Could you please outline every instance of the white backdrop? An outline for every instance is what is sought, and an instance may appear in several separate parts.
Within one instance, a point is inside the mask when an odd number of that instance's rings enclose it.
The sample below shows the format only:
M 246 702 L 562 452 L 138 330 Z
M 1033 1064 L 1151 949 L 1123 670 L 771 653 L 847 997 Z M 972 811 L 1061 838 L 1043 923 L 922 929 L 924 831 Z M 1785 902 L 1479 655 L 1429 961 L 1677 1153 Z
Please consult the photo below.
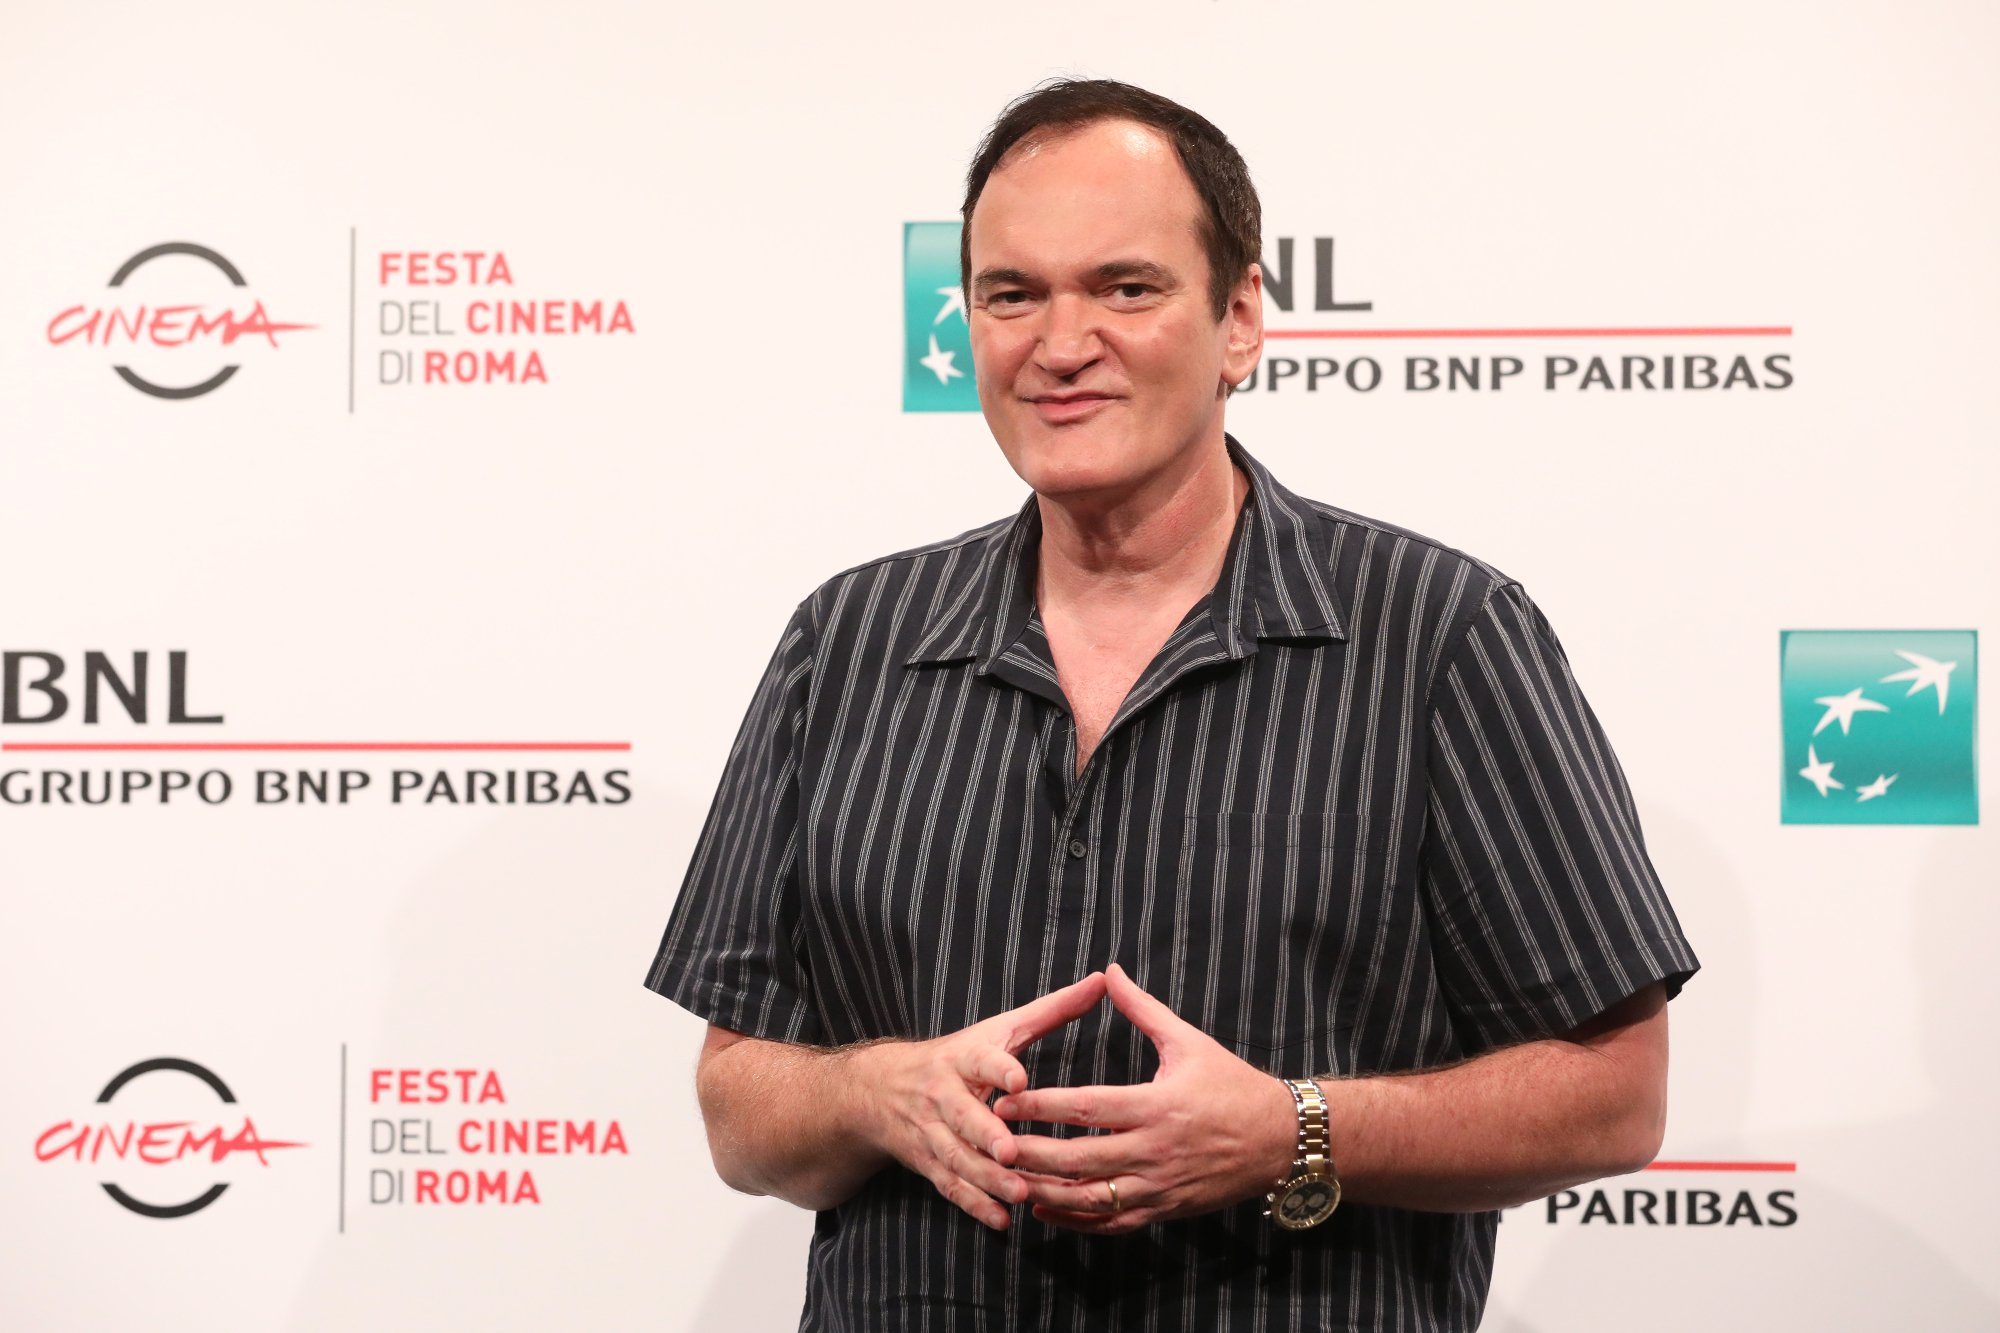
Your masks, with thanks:
M 701 1024 L 640 987 L 743 707 L 791 606 L 833 570 L 1005 515 L 1025 494 L 974 414 L 902 412 L 903 224 L 952 218 L 970 148 L 1003 101 L 1052 72 L 1124 77 L 1187 102 L 1233 135 L 1304 274 L 1277 330 L 1784 328 L 1753 336 L 1274 340 L 1270 355 L 1376 356 L 1390 377 L 1372 394 L 1292 381 L 1232 401 L 1229 425 L 1294 490 L 1423 531 L 1518 576 L 1549 614 L 1632 779 L 1654 858 L 1705 966 L 1673 1009 L 1669 1169 L 1507 1216 L 1488 1329 L 1991 1328 L 2000 1318 L 1990 1210 L 1996 860 L 1988 828 L 1783 826 L 1778 634 L 1793 629 L 1981 630 L 2000 622 L 1990 508 L 1996 492 L 1996 14 L 1981 3 L 1371 6 L 1167 0 L 1142 5 L 864 6 L 14 4 L 0 26 L 0 410 L 0 650 L 59 657 L 70 713 L 45 723 L 47 658 L 17 657 L 19 721 L 0 722 L 0 769 L 38 799 L 45 773 L 145 772 L 156 787 L 106 806 L 0 802 L 0 983 L 7 1094 L 0 1101 L 0 1323 L 22 1329 L 784 1328 L 797 1319 L 809 1215 L 728 1192 L 709 1171 L 690 1079 Z M 1543 356 L 1784 355 L 1790 386 L 1701 391 L 1542 387 Z M 92 342 L 72 310 L 256 306 L 281 332 Z M 624 302 L 631 331 L 476 337 L 470 301 Z M 382 383 L 383 354 L 440 348 L 537 354 L 529 382 Z M 1404 356 L 1518 355 L 1529 369 L 1500 392 L 1404 392 Z M 156 1130 L 162 1164 L 66 1144 L 79 1126 L 238 1131 L 286 1146 L 224 1155 Z M 383 254 L 504 253 L 509 285 L 384 283 Z M 605 1152 L 467 1152 L 461 1122 L 547 1120 Z M 347 804 L 257 803 L 255 772 L 350 769 L 372 778 Z M 25 744 L 611 745 L 561 750 L 43 751 Z M 130 676 L 137 651 L 150 663 L 143 725 L 102 688 L 97 722 L 82 717 L 86 653 Z M 469 802 L 465 771 L 550 771 L 567 802 Z M 371 1098 L 374 1070 L 483 1071 L 441 1101 Z M 506 1202 L 416 1202 L 417 1175 L 488 1172 L 507 1171 Z M 1342 312 L 1309 310 L 1311 238 L 1336 237 Z M 223 1079 L 237 1105 L 170 1068 L 95 1101 L 121 1069 L 170 1056 Z M 157 799 L 165 769 L 232 774 L 229 800 Z M 104 1183 L 159 1205 L 230 1187 L 200 1212 L 161 1220 L 118 1205 Z M 168 254 L 107 285 L 126 260 L 170 241 L 202 245 L 235 268 Z M 212 393 L 164 400 L 119 378 L 183 385 L 241 366 Z M 171 721 L 167 654 L 181 651 L 186 712 L 222 723 Z M 1656 1196 L 1658 1224 L 1625 1213 L 1628 1188 Z M 708 553 L 751 540 L 726 583 Z M 1952 678 L 1954 708 L 1976 699 L 1971 661 Z

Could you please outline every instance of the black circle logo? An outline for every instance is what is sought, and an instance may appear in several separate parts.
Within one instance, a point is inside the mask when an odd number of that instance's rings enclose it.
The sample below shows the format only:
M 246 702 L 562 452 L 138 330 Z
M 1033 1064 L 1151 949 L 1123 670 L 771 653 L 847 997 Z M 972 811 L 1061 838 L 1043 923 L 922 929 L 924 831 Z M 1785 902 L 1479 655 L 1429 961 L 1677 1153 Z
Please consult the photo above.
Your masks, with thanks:
M 184 1059 L 163 1057 L 136 1063 L 121 1071 L 110 1080 L 96 1100 L 99 1104 L 109 1103 L 118 1092 L 136 1078 L 153 1072 L 169 1071 L 187 1074 L 206 1084 L 222 1102 L 233 1104 L 237 1099 L 220 1077 L 202 1065 Z M 221 1197 L 228 1187 L 227 1182 L 217 1183 L 195 1197 L 180 1203 L 165 1205 L 148 1203 L 133 1197 L 115 1183 L 99 1182 L 106 1193 L 121 1206 L 144 1216 L 163 1219 L 183 1217 L 204 1209 Z
M 184 254 L 205 260 L 224 274 L 234 286 L 247 286 L 242 275 L 230 261 L 210 248 L 189 242 L 169 242 L 150 247 L 134 255 L 118 268 L 109 285 L 114 288 L 120 287 L 131 274 L 151 260 L 169 255 Z M 224 366 L 216 373 L 198 384 L 182 387 L 160 385 L 150 382 L 126 365 L 113 366 L 117 374 L 133 387 L 147 394 L 164 399 L 186 399 L 201 396 L 218 388 L 236 374 L 240 366 L 232 364 Z

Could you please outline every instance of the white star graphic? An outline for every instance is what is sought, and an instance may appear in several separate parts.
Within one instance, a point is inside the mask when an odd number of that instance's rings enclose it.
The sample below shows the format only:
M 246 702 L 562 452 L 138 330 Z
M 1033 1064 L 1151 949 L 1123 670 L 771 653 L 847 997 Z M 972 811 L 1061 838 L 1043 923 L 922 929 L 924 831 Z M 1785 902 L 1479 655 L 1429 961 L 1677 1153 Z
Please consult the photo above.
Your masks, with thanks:
M 1941 716 L 1946 710 L 1950 673 L 1955 669 L 1957 662 L 1940 662 L 1924 655 L 1897 649 L 1896 654 L 1912 664 L 1911 668 L 1881 678 L 1883 683 L 1907 680 L 1911 682 L 1906 698 L 1927 687 L 1934 687 L 1937 693 L 1938 711 Z
M 1821 762 L 1817 758 L 1815 748 L 1809 744 L 1809 761 L 1807 767 L 1799 771 L 1799 775 L 1813 783 L 1822 797 L 1826 796 L 1829 789 L 1844 789 L 1844 784 L 1832 778 L 1834 763 L 1830 761 Z
M 955 352 L 940 349 L 936 336 L 932 334 L 929 339 L 929 354 L 919 362 L 938 376 L 940 384 L 947 384 L 951 378 L 963 378 L 965 373 L 955 368 L 954 364 Z
M 933 320 L 934 327 L 956 312 L 963 322 L 966 318 L 966 309 L 963 289 L 957 285 L 936 288 L 936 294 L 945 298 L 943 304 Z
M 1876 781 L 1857 789 L 1857 800 L 1864 802 L 1886 794 L 1890 785 L 1896 780 L 1899 775 L 1878 775 Z
M 1840 724 L 1843 735 L 1848 734 L 1851 722 L 1856 711 L 1890 711 L 1886 705 L 1862 697 L 1862 687 L 1858 687 L 1843 696 L 1828 696 L 1816 698 L 1814 702 L 1826 707 L 1827 711 L 1815 727 L 1812 734 L 1816 735 L 1836 719 Z

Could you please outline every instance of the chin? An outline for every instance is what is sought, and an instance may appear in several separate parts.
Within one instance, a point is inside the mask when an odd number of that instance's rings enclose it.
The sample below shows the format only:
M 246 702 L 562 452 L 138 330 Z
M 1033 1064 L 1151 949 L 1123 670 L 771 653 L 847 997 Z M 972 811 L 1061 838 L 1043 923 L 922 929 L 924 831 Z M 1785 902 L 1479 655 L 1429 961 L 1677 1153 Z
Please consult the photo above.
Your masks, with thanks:
M 1013 468 L 1034 491 L 1046 495 L 1084 494 L 1126 488 L 1144 476 L 1146 470 L 1132 452 L 1115 441 L 1094 439 L 1082 432 L 1038 429 L 1024 439 L 1018 439 L 1008 453 Z

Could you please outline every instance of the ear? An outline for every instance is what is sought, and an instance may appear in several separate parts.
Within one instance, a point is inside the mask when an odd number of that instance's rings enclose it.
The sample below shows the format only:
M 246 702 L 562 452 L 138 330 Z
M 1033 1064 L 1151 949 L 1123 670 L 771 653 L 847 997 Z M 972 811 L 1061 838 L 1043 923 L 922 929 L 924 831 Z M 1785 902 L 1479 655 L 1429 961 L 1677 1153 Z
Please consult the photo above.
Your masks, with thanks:
M 1263 338 L 1263 314 L 1261 265 L 1252 263 L 1233 291 L 1222 319 L 1225 339 L 1222 379 L 1232 389 L 1245 381 L 1256 368 L 1261 357 Z

